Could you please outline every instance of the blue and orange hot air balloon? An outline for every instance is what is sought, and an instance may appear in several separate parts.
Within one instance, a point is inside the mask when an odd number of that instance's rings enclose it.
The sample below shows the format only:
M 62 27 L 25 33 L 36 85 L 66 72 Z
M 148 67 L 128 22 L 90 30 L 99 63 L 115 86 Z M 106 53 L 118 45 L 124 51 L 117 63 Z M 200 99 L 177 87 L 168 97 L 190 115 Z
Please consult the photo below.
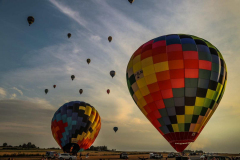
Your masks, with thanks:
M 176 151 L 181 152 L 191 143 L 195 141 L 217 108 L 220 102 L 224 92 L 227 80 L 227 68 L 224 60 L 219 50 L 209 42 L 201 38 L 192 35 L 180 34 L 173 34 L 155 38 L 149 41 L 138 48 L 132 56 L 127 67 L 127 84 L 131 95 L 138 107 L 153 125 L 173 147 Z
M 53 136 L 56 141 L 63 150 L 65 152 L 75 154 L 80 151 L 82 151 L 88 149 L 94 142 L 98 135 L 101 128 L 101 120 L 100 116 L 98 112 L 94 107 L 87 103 L 80 101 L 74 101 L 67 103 L 60 107 L 55 113 L 52 119 L 51 127 L 52 133 Z

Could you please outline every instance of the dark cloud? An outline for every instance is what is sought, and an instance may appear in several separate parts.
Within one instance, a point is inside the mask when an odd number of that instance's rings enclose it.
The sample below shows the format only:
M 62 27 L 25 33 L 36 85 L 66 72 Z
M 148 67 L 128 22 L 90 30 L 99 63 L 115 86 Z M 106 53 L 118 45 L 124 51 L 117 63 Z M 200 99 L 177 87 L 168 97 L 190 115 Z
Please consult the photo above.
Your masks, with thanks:
M 46 144 L 50 145 L 48 141 L 52 141 L 51 128 L 50 129 L 51 123 L 51 119 L 54 113 L 55 112 L 51 109 L 44 108 L 43 104 L 37 104 L 32 102 L 19 100 L 1 100 L 0 103 L 0 142 L 6 142 L 12 145 L 18 145 L 30 141 L 35 144 L 39 146 L 47 146 Z M 54 143 L 51 144 L 54 145 Z

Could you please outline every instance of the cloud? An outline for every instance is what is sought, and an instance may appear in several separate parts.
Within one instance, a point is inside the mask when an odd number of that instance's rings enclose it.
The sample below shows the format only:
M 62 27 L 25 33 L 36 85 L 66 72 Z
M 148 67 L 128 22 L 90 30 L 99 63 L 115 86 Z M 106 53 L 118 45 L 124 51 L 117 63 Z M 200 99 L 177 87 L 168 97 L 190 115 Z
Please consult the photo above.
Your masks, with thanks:
M 11 94 L 10 99 L 15 99 L 16 98 L 16 94 L 14 93 L 15 94 Z
M 101 117 L 101 122 L 104 123 L 113 124 L 111 123 L 116 123 L 116 121 L 106 119 L 106 118 Z
M 4 97 L 7 95 L 6 91 L 2 88 L 0 86 L 0 94 L 3 98 Z
M 87 26 L 87 22 L 84 18 L 80 16 L 79 12 L 75 11 L 68 7 L 65 7 L 67 6 L 60 3 L 55 0 L 50 0 L 50 2 L 56 6 L 60 11 L 74 20 L 79 24 L 82 26 L 86 27 Z
M 40 107 L 42 109 L 55 110 L 56 108 L 50 104 L 47 100 L 36 97 L 34 98 L 29 98 L 28 96 L 27 100 L 30 102 L 38 104 L 36 107 Z
M 17 145 L 28 142 L 30 141 L 38 146 L 45 146 L 50 143 L 45 140 L 51 141 L 52 137 L 50 127 L 51 123 L 51 119 L 53 115 L 54 111 L 43 107 L 44 103 L 36 103 L 28 101 L 16 100 L 0 100 L 0 126 L 1 124 L 0 133 L 0 141 L 6 141 L 12 145 Z
M 96 35 L 91 35 L 90 39 L 94 41 L 96 41 L 96 42 L 101 40 L 101 37 L 100 37 Z
M 19 89 L 15 87 L 11 88 L 17 91 L 22 95 L 23 95 L 23 92 Z

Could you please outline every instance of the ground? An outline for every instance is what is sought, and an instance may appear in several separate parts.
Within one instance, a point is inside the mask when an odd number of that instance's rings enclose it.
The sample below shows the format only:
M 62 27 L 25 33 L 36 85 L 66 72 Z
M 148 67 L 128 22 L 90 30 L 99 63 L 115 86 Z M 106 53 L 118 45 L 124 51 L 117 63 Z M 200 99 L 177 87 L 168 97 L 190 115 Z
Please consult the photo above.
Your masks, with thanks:
M 15 160 L 41 160 L 41 155 L 45 155 L 46 151 L 50 151 L 63 152 L 60 150 L 50 150 L 40 149 L 38 150 L 0 150 L 0 160 L 8 160 L 9 157 L 13 158 Z M 120 159 L 119 157 L 120 151 L 83 151 L 85 152 L 81 152 L 83 156 L 82 157 L 83 160 L 88 159 L 86 160 L 96 159 L 94 160 L 100 159 L 105 160 Z M 149 152 L 137 152 L 131 151 L 133 152 L 127 152 L 128 154 L 129 160 L 137 160 L 139 156 L 140 157 L 143 158 L 141 157 L 149 158 Z M 17 157 L 10 156 L 6 157 L 1 157 L 4 155 L 12 155 L 14 154 L 18 155 L 19 154 L 25 154 L 25 156 Z M 222 154 L 222 155 L 231 157 L 232 156 L 240 156 L 236 154 Z M 162 153 L 164 158 L 162 159 L 165 160 L 166 157 L 168 153 Z M 197 158 L 201 156 L 196 156 L 191 158 L 192 160 L 195 159 L 199 159 Z M 39 154 L 39 156 L 28 156 L 31 154 L 35 154 L 33 155 Z M 88 153 L 89 153 L 89 157 L 87 159 L 85 155 Z M 168 160 L 173 160 L 172 158 L 168 158 Z M 80 159 L 78 153 L 78 160 Z

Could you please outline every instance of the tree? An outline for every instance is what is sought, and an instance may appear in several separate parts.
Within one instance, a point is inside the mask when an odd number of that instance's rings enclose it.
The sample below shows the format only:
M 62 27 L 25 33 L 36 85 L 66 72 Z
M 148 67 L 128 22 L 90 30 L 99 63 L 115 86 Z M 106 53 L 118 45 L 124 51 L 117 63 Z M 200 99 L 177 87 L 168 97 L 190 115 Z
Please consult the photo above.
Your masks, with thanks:
M 7 143 L 5 143 L 7 142 L 3 143 L 3 147 L 7 147 Z
M 28 142 L 27 147 L 28 149 L 31 148 L 31 144 L 32 146 L 31 142 Z
M 24 143 L 22 147 L 25 148 L 27 148 L 27 145 Z

